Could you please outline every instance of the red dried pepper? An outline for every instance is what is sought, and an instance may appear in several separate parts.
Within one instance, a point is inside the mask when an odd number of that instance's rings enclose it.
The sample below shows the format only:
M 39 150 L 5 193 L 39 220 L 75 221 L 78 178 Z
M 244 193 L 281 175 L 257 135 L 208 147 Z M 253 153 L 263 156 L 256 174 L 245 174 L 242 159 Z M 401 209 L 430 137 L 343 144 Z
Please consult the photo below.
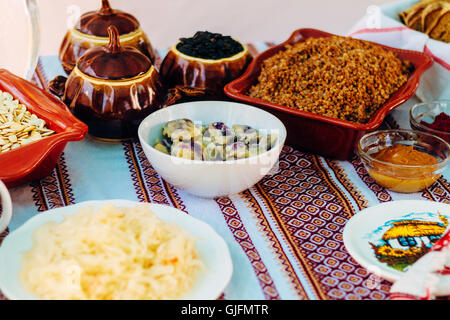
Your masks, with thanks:
M 425 126 L 432 129 L 446 132 L 450 132 L 450 116 L 448 115 L 444 112 L 443 112 L 438 115 L 435 118 L 433 123 L 428 123 L 424 121 L 419 122 Z

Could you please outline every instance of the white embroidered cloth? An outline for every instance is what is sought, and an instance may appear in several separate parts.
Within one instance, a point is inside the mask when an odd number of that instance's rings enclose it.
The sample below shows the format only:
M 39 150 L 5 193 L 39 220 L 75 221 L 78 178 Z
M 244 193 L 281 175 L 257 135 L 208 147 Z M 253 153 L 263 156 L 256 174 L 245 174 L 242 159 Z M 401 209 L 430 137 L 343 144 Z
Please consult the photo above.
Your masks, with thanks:
M 412 265 L 406 272 L 391 288 L 390 298 L 393 300 L 428 300 L 433 299 L 438 296 L 446 296 L 450 295 L 450 228 L 444 235 L 430 250 L 430 251 Z
M 433 57 L 434 63 L 424 74 L 421 78 L 420 84 L 416 94 L 422 101 L 428 101 L 446 99 L 450 99 L 450 44 L 431 39 L 425 34 L 414 30 L 407 27 L 399 21 L 398 14 L 414 5 L 419 0 L 405 0 L 382 6 L 370 6 L 367 10 L 366 15 L 358 22 L 354 26 L 350 31 L 348 35 L 354 38 L 362 39 L 379 43 L 392 47 L 423 52 Z

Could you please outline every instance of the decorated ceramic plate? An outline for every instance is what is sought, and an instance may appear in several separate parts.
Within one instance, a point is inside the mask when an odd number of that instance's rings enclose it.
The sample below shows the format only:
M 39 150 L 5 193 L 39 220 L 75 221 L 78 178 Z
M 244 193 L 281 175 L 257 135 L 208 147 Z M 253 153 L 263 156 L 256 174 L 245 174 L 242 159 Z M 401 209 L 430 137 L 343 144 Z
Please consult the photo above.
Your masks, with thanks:
M 388 202 L 364 209 L 350 219 L 344 229 L 343 238 L 346 249 L 356 261 L 371 272 L 389 281 L 394 282 L 416 261 L 427 252 L 432 245 L 438 240 L 449 226 L 450 216 L 450 205 L 431 201 L 411 200 Z
M 202 300 L 217 299 L 231 279 L 232 271 L 232 262 L 228 247 L 223 239 L 207 224 L 171 207 L 157 204 L 147 204 L 154 213 L 165 222 L 175 223 L 192 235 L 196 240 L 195 244 L 200 257 L 205 267 L 198 276 L 196 281 L 190 291 L 185 294 L 181 299 L 196 300 Z M 7 236 L 0 247 L 0 289 L 8 299 L 32 300 L 39 299 L 25 290 L 19 279 L 19 273 L 21 269 L 20 262 L 23 254 L 32 247 L 32 235 L 35 229 L 44 223 L 52 221 L 61 222 L 65 216 L 76 213 L 81 208 L 93 206 L 96 210 L 108 203 L 112 203 L 115 207 L 133 207 L 142 203 L 124 200 L 110 200 L 106 201 L 89 201 L 61 208 L 49 210 L 30 219 L 22 226 Z

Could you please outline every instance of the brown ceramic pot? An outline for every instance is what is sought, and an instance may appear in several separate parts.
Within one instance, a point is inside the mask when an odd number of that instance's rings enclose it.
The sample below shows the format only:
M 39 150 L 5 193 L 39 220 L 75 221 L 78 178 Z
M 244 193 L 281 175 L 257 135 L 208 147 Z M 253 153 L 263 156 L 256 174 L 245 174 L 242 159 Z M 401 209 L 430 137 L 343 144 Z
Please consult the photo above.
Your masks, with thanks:
M 78 59 L 89 49 L 96 46 L 106 46 L 109 42 L 108 33 L 107 29 L 111 25 L 116 27 L 120 35 L 120 41 L 123 46 L 130 46 L 136 48 L 144 54 L 154 63 L 155 55 L 152 47 L 147 37 L 141 28 L 139 23 L 135 17 L 122 11 L 111 8 L 108 0 L 102 0 L 102 8 L 98 11 L 87 12 L 81 16 L 77 24 L 67 32 L 64 38 L 59 51 L 59 56 L 64 69 L 69 75 L 75 66 Z
M 122 140 L 136 136 L 138 126 L 144 117 L 162 106 L 165 96 L 165 92 L 158 73 L 149 58 L 133 47 L 120 46 L 119 33 L 116 27 L 110 25 L 108 29 L 110 42 L 107 46 L 90 48 L 79 60 L 68 78 L 59 77 L 50 84 L 51 91 L 61 96 L 64 101 L 76 117 L 88 125 L 89 132 L 92 136 L 106 140 Z
M 203 90 L 209 98 L 224 98 L 223 86 L 242 75 L 248 65 L 251 61 L 252 57 L 245 45 L 241 43 L 244 50 L 230 57 L 215 60 L 211 59 L 205 59 L 189 56 L 180 52 L 177 48 L 178 42 L 166 55 L 160 67 L 160 72 L 163 83 L 169 88 L 184 87 L 189 87 L 198 90 Z

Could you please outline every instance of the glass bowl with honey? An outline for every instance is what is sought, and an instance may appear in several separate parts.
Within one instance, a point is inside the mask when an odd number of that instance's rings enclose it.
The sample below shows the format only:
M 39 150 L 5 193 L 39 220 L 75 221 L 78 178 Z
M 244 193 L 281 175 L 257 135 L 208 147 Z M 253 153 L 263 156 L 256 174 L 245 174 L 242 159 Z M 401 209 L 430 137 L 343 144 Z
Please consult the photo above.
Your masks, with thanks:
M 403 193 L 412 193 L 420 191 L 430 186 L 439 179 L 447 167 L 449 159 L 450 149 L 450 145 L 440 137 L 420 131 L 406 130 L 397 129 L 399 130 L 383 130 L 377 131 L 364 135 L 360 140 L 358 146 L 358 153 L 369 175 L 380 185 L 392 191 Z

